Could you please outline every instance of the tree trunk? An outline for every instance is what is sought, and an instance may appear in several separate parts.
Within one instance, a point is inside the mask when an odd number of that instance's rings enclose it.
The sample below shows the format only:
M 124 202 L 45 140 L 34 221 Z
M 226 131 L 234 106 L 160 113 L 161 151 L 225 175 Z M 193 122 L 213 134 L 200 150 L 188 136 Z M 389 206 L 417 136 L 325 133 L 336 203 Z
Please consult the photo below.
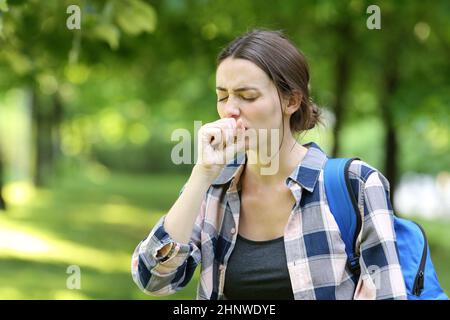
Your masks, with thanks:
M 51 120 L 52 126 L 52 134 L 53 142 L 52 146 L 53 160 L 54 164 L 60 157 L 61 153 L 61 126 L 64 114 L 63 103 L 62 105 L 61 97 L 57 91 L 53 96 L 53 103 L 52 122 Z
M 387 46 L 385 53 L 385 62 L 382 75 L 383 86 L 380 102 L 380 106 L 385 132 L 385 144 L 384 174 L 390 183 L 390 193 L 392 206 L 394 203 L 394 194 L 396 189 L 398 178 L 398 168 L 397 164 L 398 152 L 398 141 L 396 129 L 395 129 L 391 102 L 396 92 L 399 85 L 398 63 L 399 59 L 399 48 L 395 45 Z
M 2 153 L 0 150 L 0 210 L 6 210 L 6 203 L 3 197 L 2 192 L 4 180 L 4 168 L 2 158 Z
M 398 178 L 397 162 L 398 148 L 397 134 L 392 124 L 386 125 L 386 136 L 385 138 L 386 142 L 385 168 L 386 176 L 390 183 L 391 202 L 393 205 L 393 196 L 396 189 L 397 182 Z
M 34 129 L 35 153 L 35 162 L 34 175 L 33 179 L 36 186 L 41 186 L 45 185 L 46 177 L 50 172 L 52 164 L 52 149 L 51 126 L 51 121 L 49 118 L 49 114 L 39 98 L 38 89 L 33 87 L 31 103 L 32 103 L 32 116 Z
M 338 39 L 337 56 L 335 68 L 335 98 L 336 96 L 334 108 L 335 122 L 333 130 L 334 142 L 332 150 L 332 157 L 337 157 L 340 150 L 340 132 L 342 127 L 343 117 L 345 113 L 345 101 L 349 85 L 351 61 L 350 60 L 350 53 L 352 49 L 352 29 L 349 21 L 346 20 L 339 25 L 336 29 L 338 30 Z

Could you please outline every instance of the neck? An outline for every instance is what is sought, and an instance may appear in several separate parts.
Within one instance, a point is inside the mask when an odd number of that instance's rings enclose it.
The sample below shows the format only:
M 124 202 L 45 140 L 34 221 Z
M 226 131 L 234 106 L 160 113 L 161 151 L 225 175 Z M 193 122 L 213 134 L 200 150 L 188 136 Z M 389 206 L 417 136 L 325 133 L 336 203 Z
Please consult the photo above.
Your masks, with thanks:
M 269 157 L 261 157 L 262 153 L 255 150 L 251 150 L 247 151 L 247 157 L 248 159 L 244 174 L 246 180 L 250 179 L 256 183 L 261 183 L 267 185 L 279 184 L 280 182 L 284 183 L 285 179 L 290 175 L 304 157 L 308 149 L 297 142 L 290 132 L 284 138 L 279 151 L 277 151 Z

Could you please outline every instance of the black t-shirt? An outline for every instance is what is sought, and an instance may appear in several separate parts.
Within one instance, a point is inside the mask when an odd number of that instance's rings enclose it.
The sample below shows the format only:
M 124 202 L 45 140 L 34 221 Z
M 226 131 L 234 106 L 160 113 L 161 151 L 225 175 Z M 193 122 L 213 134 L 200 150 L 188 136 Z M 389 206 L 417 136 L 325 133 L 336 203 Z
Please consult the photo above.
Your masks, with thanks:
M 266 241 L 254 241 L 244 238 L 238 234 L 235 246 L 228 262 L 225 276 L 224 295 L 226 299 L 267 299 L 290 300 L 294 299 L 288 270 L 283 237 Z

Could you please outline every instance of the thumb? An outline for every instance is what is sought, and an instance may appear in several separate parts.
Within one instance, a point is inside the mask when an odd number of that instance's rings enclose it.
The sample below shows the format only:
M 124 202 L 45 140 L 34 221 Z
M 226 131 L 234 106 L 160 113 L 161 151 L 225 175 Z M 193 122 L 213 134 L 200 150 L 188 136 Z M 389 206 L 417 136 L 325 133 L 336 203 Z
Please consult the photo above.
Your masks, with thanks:
M 236 123 L 237 130 L 238 129 L 244 129 L 244 125 L 243 124 L 242 119 L 238 119 Z

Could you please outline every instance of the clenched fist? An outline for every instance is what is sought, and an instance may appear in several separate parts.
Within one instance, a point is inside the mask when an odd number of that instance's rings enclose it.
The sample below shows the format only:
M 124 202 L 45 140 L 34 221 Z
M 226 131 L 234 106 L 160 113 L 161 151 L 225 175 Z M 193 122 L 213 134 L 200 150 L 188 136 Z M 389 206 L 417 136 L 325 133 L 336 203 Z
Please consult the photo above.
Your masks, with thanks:
M 245 129 L 241 119 L 236 120 L 233 118 L 224 118 L 213 122 L 205 124 L 199 129 L 198 136 L 198 152 L 199 150 L 197 165 L 210 172 L 218 175 L 225 164 L 233 160 L 236 154 L 245 149 Z

